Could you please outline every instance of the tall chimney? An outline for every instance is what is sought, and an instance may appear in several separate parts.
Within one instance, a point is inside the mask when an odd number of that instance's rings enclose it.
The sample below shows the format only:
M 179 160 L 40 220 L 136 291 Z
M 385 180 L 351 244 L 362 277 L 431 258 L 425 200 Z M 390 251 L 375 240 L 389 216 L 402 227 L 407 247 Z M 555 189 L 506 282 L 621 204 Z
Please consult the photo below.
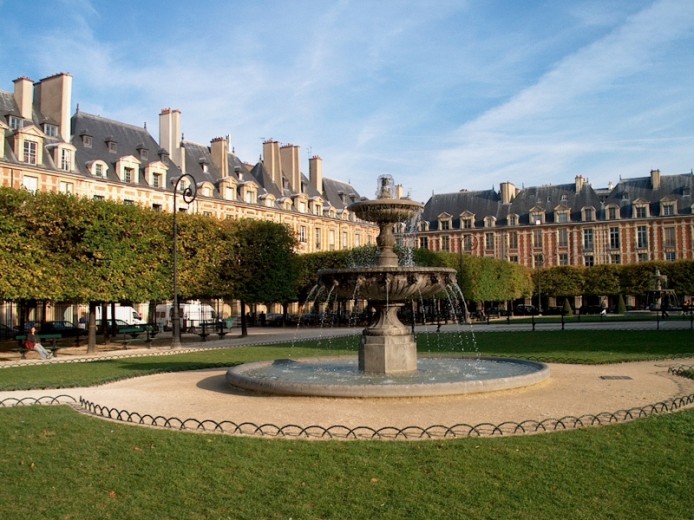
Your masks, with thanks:
M 263 160 L 265 168 L 270 175 L 273 182 L 280 190 L 283 189 L 280 161 L 279 142 L 269 139 L 263 142 Z
M 584 187 L 585 181 L 584 177 L 581 175 L 577 175 L 575 178 L 575 187 L 576 193 L 580 193 Z
M 290 184 L 290 188 L 293 193 L 301 193 L 300 153 L 300 147 L 295 145 L 288 144 L 280 148 L 280 159 L 282 170 L 288 178 Z
M 517 188 L 512 183 L 508 182 L 504 182 L 500 184 L 500 193 L 502 201 L 502 204 L 510 204 L 513 200 L 517 194 Z
M 179 151 L 181 140 L 181 111 L 177 109 L 165 108 L 159 113 L 159 145 L 167 151 L 172 161 L 181 169 L 181 155 Z
M 59 73 L 41 80 L 35 88 L 35 95 L 38 101 L 38 107 L 40 112 L 54 121 L 58 123 L 61 138 L 66 142 L 70 140 L 70 130 L 71 122 L 70 118 L 72 87 L 72 76 L 67 73 Z
M 228 162 L 228 155 L 229 143 L 227 139 L 223 137 L 217 137 L 211 141 L 211 159 L 213 164 L 218 168 L 221 178 L 225 178 L 229 175 Z
M 652 189 L 655 190 L 661 189 L 660 188 L 661 181 L 660 177 L 661 177 L 659 169 L 654 169 L 650 171 Z
M 14 98 L 20 110 L 20 116 L 24 119 L 32 120 L 33 94 L 34 89 L 33 87 L 33 83 L 28 77 L 21 77 L 14 80 Z
M 311 184 L 315 190 L 317 190 L 321 194 L 323 194 L 323 162 L 321 157 L 317 155 L 313 155 L 309 160 L 309 175 Z

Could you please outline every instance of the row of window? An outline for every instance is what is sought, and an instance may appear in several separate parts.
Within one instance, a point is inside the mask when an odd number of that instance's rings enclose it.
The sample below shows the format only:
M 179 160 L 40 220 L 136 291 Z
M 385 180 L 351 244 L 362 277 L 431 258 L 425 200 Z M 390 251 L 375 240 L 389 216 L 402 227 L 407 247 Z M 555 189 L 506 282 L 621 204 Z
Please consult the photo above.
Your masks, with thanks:
M 314 230 L 314 250 L 317 251 L 323 250 L 323 229 L 317 226 Z M 327 250 L 332 251 L 336 249 L 336 234 L 335 230 L 331 229 L 328 232 L 328 245 Z M 308 243 L 308 227 L 305 225 L 299 225 L 299 243 Z M 347 231 L 341 231 L 341 249 L 349 249 L 349 235 Z M 355 233 L 353 247 L 361 247 L 361 237 L 360 233 Z
M 610 227 L 608 231 L 608 243 L 607 247 L 611 250 L 620 250 L 622 242 L 622 229 L 618 227 Z M 637 226 L 635 245 L 637 249 L 645 249 L 649 247 L 649 226 Z M 582 229 L 582 251 L 593 251 L 595 247 L 595 230 L 591 228 Z M 662 237 L 663 247 L 674 248 L 677 244 L 675 226 L 662 227 L 663 233 Z M 472 252 L 478 245 L 478 237 L 471 235 L 464 235 L 461 239 L 460 248 L 463 252 Z M 569 228 L 558 228 L 556 232 L 557 246 L 561 248 L 569 247 Z M 519 248 L 519 232 L 511 231 L 503 235 L 507 247 L 512 250 Z M 544 244 L 545 234 L 544 230 L 536 229 L 532 231 L 532 248 L 542 248 Z M 484 250 L 492 251 L 495 249 L 497 237 L 496 233 L 484 233 Z M 440 237 L 440 249 L 444 251 L 451 251 L 451 236 L 445 235 Z M 419 248 L 429 249 L 429 237 L 419 237 Z
M 650 218 L 650 208 L 648 202 L 634 202 L 634 219 Z M 662 201 L 660 205 L 660 216 L 673 216 L 677 214 L 676 201 Z M 475 216 L 466 211 L 460 217 L 460 229 L 471 229 L 475 227 Z M 452 216 L 447 214 L 441 214 L 438 219 L 439 229 L 444 231 L 453 229 Z M 542 211 L 532 211 L 529 218 L 532 224 L 539 225 L 546 222 L 546 213 Z M 596 213 L 594 208 L 585 208 L 581 210 L 582 222 L 591 222 L 596 220 Z M 555 223 L 570 223 L 570 211 L 569 210 L 555 211 Z M 620 217 L 619 206 L 607 206 L 606 211 L 607 220 L 618 220 Z M 507 218 L 508 226 L 517 226 L 519 222 L 519 214 L 509 214 Z M 496 217 L 489 216 L 484 218 L 484 227 L 495 227 L 497 222 Z M 430 224 L 427 220 L 419 223 L 419 231 L 428 231 Z

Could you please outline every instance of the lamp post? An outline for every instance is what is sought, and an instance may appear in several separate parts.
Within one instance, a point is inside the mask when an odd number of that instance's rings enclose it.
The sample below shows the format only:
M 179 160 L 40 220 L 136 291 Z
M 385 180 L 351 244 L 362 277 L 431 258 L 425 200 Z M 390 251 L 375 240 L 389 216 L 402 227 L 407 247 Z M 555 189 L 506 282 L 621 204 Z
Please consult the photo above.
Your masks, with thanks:
M 177 348 L 181 346 L 180 335 L 180 321 L 178 297 L 177 276 L 177 195 L 179 191 L 179 186 L 183 180 L 187 178 L 187 182 L 181 191 L 184 202 L 188 204 L 192 203 L 195 199 L 197 194 L 197 189 L 194 178 L 189 174 L 184 174 L 176 179 L 172 180 L 174 184 L 173 193 L 173 273 L 173 308 L 172 321 L 173 335 L 171 348 Z

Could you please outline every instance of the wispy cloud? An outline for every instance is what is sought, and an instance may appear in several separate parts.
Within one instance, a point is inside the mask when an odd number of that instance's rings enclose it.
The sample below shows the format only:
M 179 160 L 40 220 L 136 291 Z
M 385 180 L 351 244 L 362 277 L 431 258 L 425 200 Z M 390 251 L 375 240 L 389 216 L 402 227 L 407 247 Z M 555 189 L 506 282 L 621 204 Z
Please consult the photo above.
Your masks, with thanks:
M 694 79 L 694 4 L 674 0 L 580 1 L 568 3 L 461 2 L 457 0 L 425 0 L 410 2 L 352 0 L 283 2 L 275 0 L 253 2 L 201 1 L 192 17 L 190 8 L 170 2 L 60 0 L 52 10 L 32 8 L 33 2 L 0 2 L 6 22 L 0 28 L 0 56 L 9 75 L 4 84 L 23 74 L 36 79 L 64 70 L 74 75 L 74 100 L 82 109 L 133 124 L 145 123 L 157 138 L 157 113 L 166 107 L 182 109 L 185 138 L 204 143 L 220 135 L 232 134 L 232 144 L 243 160 L 256 161 L 264 137 L 302 145 L 305 169 L 309 152 L 323 156 L 326 176 L 352 181 L 359 191 L 371 196 L 376 175 L 389 172 L 418 199 L 426 199 L 430 193 L 492 187 L 502 181 L 531 184 L 572 182 L 574 174 L 584 173 L 599 185 L 620 175 L 645 174 L 652 167 L 688 171 L 694 136 L 694 101 L 687 87 Z

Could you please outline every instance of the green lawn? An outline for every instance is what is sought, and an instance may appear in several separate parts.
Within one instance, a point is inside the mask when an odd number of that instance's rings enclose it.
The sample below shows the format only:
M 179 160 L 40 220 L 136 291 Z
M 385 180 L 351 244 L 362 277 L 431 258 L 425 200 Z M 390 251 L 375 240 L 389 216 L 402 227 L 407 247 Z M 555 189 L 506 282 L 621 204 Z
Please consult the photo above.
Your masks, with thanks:
M 521 437 L 466 439 L 443 441 L 309 441 L 248 438 L 150 429 L 83 416 L 68 406 L 0 408 L 0 483 L 0 514 L 6 519 L 184 519 L 329 519 L 356 518 L 411 519 L 478 518 L 549 519 L 564 518 L 667 519 L 694 518 L 692 446 L 694 442 L 694 410 L 600 428 Z M 476 343 L 455 334 L 432 334 L 418 338 L 420 351 L 528 357 L 540 359 L 578 359 L 587 363 L 675 357 L 692 353 L 691 331 L 566 331 L 526 333 L 475 333 Z M 157 372 L 228 365 L 253 360 L 354 351 L 353 341 L 333 340 L 320 344 L 237 348 L 173 355 L 0 369 L 0 384 L 5 388 L 50 388 L 90 384 Z
M 67 406 L 0 409 L 1 458 L 0 510 L 5 519 L 182 519 L 351 519 L 355 518 L 410 519 L 482 518 L 497 519 L 617 518 L 622 519 L 682 519 L 694 516 L 692 445 L 694 438 L 694 410 L 604 428 L 522 437 L 406 442 L 370 441 L 296 441 L 257 439 L 157 430 L 119 424 L 81 415 Z
M 574 363 L 609 363 L 675 357 L 694 356 L 694 332 L 686 330 L 648 331 L 589 331 L 495 332 L 422 334 L 418 335 L 419 352 L 455 355 L 510 356 L 550 362 L 555 361 Z M 44 364 L 0 369 L 0 390 L 14 390 L 40 388 L 62 388 L 91 385 L 148 374 L 235 365 L 246 361 L 283 358 L 295 358 L 320 355 L 354 354 L 358 346 L 358 337 L 325 339 L 320 342 L 298 342 L 288 346 L 238 347 L 164 356 L 151 356 L 102 360 L 89 363 Z

